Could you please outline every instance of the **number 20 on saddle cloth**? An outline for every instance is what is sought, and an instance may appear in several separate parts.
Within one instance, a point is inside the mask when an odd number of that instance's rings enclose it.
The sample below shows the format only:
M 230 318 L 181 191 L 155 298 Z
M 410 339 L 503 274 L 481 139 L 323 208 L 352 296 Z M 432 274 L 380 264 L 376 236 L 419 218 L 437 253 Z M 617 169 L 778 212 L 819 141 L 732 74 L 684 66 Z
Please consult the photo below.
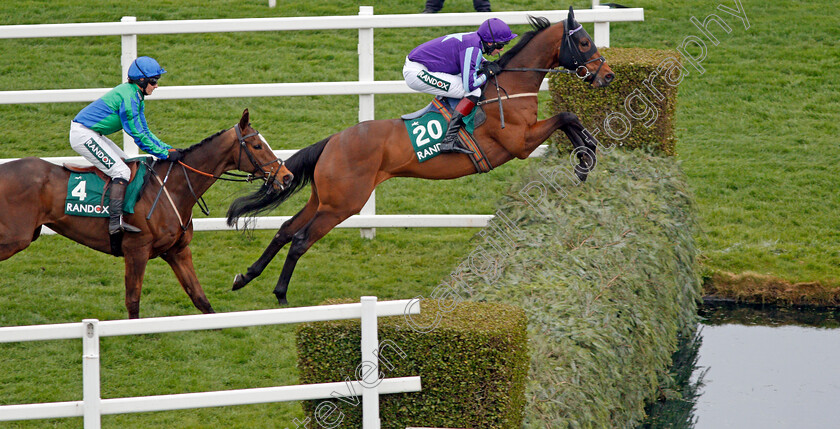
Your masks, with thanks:
M 65 213 L 69 215 L 91 217 L 109 217 L 109 207 L 110 201 L 108 196 L 103 194 L 106 182 L 105 176 L 93 167 L 78 167 L 65 165 L 65 168 L 72 172 L 68 180 L 67 193 L 65 201 Z M 134 208 L 139 196 L 147 171 L 147 165 L 143 162 L 144 158 L 133 158 L 125 160 L 132 172 L 131 179 L 126 189 L 123 211 L 127 213 L 134 213 Z
M 437 96 L 428 106 L 416 112 L 401 116 L 407 129 L 411 143 L 417 159 L 421 163 L 440 155 L 439 146 L 445 135 L 450 120 L 453 107 L 449 100 Z M 478 173 L 489 172 L 492 168 L 472 135 L 474 129 L 482 124 L 486 118 L 483 111 L 480 107 L 476 107 L 471 113 L 464 118 L 464 125 L 459 132 L 459 136 L 467 148 L 474 152 L 470 157 Z M 453 100 L 456 104 L 459 100 Z

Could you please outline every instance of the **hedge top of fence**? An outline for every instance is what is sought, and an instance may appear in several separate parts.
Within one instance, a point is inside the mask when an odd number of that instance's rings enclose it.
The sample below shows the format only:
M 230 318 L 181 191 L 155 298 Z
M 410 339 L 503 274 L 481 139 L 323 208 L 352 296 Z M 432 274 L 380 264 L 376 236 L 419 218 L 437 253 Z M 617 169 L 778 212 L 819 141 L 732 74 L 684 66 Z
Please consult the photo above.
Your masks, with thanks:
M 414 327 L 410 326 L 405 317 L 398 316 L 378 318 L 379 329 L 398 331 L 418 331 L 418 334 L 425 334 L 460 332 L 473 334 L 484 333 L 496 334 L 515 331 L 524 321 L 524 312 L 517 306 L 498 303 L 491 303 L 444 300 L 420 299 L 421 312 L 410 316 Z M 327 327 L 360 323 L 355 320 L 336 320 L 332 321 L 317 322 L 317 325 Z M 330 305 L 352 303 L 357 301 L 350 299 L 328 299 L 321 304 Z M 437 326 L 428 332 L 419 332 L 415 327 L 426 326 Z M 300 324 L 310 326 L 316 324 Z
M 601 48 L 599 51 L 607 60 L 611 67 L 615 65 L 628 65 L 657 66 L 663 61 L 669 58 L 679 58 L 679 54 L 677 51 L 669 50 L 642 48 Z

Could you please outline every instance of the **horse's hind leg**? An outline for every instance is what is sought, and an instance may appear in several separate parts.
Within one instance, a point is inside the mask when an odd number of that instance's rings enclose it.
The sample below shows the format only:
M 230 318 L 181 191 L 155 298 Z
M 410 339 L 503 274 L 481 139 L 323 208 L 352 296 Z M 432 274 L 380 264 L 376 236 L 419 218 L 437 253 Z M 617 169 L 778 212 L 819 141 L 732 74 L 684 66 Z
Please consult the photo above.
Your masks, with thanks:
M 238 274 L 235 276 L 232 290 L 237 290 L 242 288 L 255 278 L 259 276 L 282 248 L 291 241 L 295 233 L 303 227 L 310 221 L 317 211 L 318 203 L 317 193 L 313 185 L 312 193 L 308 202 L 298 213 L 284 223 L 272 239 L 268 246 L 258 260 L 253 263 L 247 270 L 245 274 Z
M 5 260 L 24 249 L 31 243 L 31 240 L 22 240 L 8 241 L 8 242 L 4 240 L 4 242 L 0 243 L 0 261 Z
M 316 242 L 336 226 L 350 216 L 350 213 L 344 214 L 339 214 L 327 212 L 317 212 L 311 222 L 293 236 L 292 243 L 277 284 L 274 291 L 280 305 L 284 305 L 288 303 L 286 297 L 288 286 L 297 262 L 302 255 Z
M 177 250 L 168 251 L 160 256 L 170 265 L 179 282 L 190 298 L 197 309 L 206 314 L 215 312 L 209 302 L 198 280 L 193 264 L 191 251 L 188 245 Z
M 9 228 L 4 226 L 7 232 L 3 233 L 0 233 L 0 261 L 5 260 L 28 247 L 28 246 L 40 236 L 41 226 L 36 227 L 33 233 L 26 233 L 27 229 L 22 229 L 21 232 L 12 232 Z
M 125 286 L 126 290 L 125 297 L 125 305 L 128 313 L 129 319 L 135 319 L 139 318 L 139 306 L 143 279 L 148 261 L 146 249 L 134 249 L 134 251 L 126 252 L 125 261 Z

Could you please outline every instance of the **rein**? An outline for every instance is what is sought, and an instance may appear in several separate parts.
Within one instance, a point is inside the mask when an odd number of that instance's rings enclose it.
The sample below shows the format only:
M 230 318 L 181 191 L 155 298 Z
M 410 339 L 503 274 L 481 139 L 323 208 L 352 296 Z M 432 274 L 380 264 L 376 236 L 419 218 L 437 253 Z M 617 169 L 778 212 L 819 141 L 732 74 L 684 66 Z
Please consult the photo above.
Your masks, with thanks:
M 240 145 L 240 155 L 237 164 L 237 170 L 240 170 L 243 150 L 249 160 L 255 168 L 263 174 L 260 176 L 256 176 L 252 173 L 244 174 L 224 172 L 220 175 L 215 175 L 201 171 L 188 165 L 182 161 L 177 161 L 180 165 L 200 175 L 213 178 L 219 180 L 239 182 L 250 182 L 257 178 L 263 179 L 267 183 L 275 175 L 269 171 L 266 171 L 263 167 L 270 165 L 277 162 L 281 168 L 284 163 L 279 157 L 260 165 L 247 146 L 245 141 L 249 138 L 260 135 L 259 131 L 243 136 L 240 128 L 237 123 L 234 128 Z M 235 178 L 229 178 L 224 176 L 230 176 Z
M 197 196 L 192 186 L 188 175 L 186 171 L 187 169 L 202 176 L 224 181 L 247 182 L 249 183 L 256 178 L 261 178 L 266 183 L 273 179 L 274 175 L 271 171 L 266 171 L 263 167 L 279 162 L 278 173 L 285 162 L 278 157 L 271 161 L 261 164 L 257 160 L 256 158 L 247 147 L 246 140 L 253 137 L 261 135 L 258 131 L 243 136 L 238 123 L 234 127 L 240 147 L 236 170 L 240 170 L 243 150 L 254 167 L 262 173 L 259 177 L 252 174 L 241 174 L 228 172 L 224 172 L 220 175 L 216 175 L 202 171 L 190 166 L 182 161 L 177 162 L 182 168 L 189 190 L 202 213 L 206 215 L 210 214 L 209 208 L 203 197 Z M 185 232 L 187 229 L 187 225 L 192 221 L 192 216 L 186 226 L 181 220 L 181 217 L 168 191 L 165 190 L 165 185 L 168 180 L 172 167 L 176 163 L 171 163 L 162 182 L 153 169 L 150 170 L 159 183 L 161 187 L 146 218 L 150 219 L 160 197 L 162 192 L 166 192 L 166 195 L 181 223 L 181 227 Z M 234 178 L 223 177 L 226 175 Z
M 533 71 L 551 73 L 560 73 L 573 74 L 577 74 L 576 69 L 575 71 L 564 69 L 555 69 L 533 68 L 506 68 L 501 71 L 516 71 L 518 72 Z

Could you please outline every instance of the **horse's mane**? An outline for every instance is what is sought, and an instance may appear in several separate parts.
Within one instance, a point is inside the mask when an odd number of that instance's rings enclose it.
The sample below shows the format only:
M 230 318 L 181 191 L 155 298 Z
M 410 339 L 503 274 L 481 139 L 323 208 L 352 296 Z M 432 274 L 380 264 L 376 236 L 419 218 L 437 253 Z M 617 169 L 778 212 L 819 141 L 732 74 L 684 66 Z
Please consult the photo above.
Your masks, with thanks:
M 227 131 L 229 129 L 223 129 L 216 133 L 202 140 L 202 141 L 182 150 L 182 152 L 187 153 L 208 142 L 212 140 L 221 134 Z
M 180 150 L 185 153 L 190 152 L 204 144 L 212 140 L 216 137 L 228 130 L 229 129 L 223 129 L 218 132 L 187 148 Z M 140 189 L 140 193 L 144 192 L 144 189 L 149 182 L 152 175 L 148 174 L 144 176 L 144 181 Z M 156 159 L 154 163 L 157 163 Z M 150 166 L 155 164 L 149 164 Z M 154 159 L 152 158 L 146 158 L 149 159 Z
M 531 25 L 534 30 L 528 32 L 522 35 L 518 43 L 502 56 L 498 62 L 499 65 L 503 68 L 508 64 L 513 57 L 517 54 L 538 34 L 549 27 L 551 25 L 549 20 L 544 17 L 534 17 L 529 15 L 528 18 Z

